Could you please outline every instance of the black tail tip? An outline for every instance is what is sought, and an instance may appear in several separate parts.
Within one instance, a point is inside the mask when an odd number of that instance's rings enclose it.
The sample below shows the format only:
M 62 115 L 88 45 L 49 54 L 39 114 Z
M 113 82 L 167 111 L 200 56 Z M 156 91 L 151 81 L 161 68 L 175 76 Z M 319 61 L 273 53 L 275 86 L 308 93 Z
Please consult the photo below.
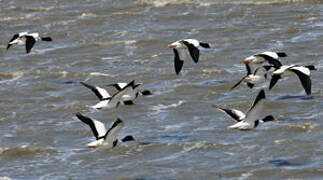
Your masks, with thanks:
M 140 93 L 144 96 L 147 96 L 152 95 L 152 92 L 149 90 L 144 90 Z
M 124 105 L 135 105 L 135 103 L 131 100 L 127 100 L 129 101 L 123 101 Z

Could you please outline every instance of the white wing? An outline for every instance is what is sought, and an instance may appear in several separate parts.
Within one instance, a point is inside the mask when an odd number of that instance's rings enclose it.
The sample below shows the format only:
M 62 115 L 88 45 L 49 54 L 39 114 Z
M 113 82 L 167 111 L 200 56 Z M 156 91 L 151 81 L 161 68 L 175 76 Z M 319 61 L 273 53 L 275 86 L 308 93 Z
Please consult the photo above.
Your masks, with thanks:
M 127 84 L 128 83 L 117 83 L 117 84 L 121 89 L 125 87 Z
M 186 48 L 180 48 L 176 49 L 178 52 L 180 60 L 186 61 L 188 58 L 188 49 Z
M 113 142 L 118 139 L 116 138 L 118 133 L 119 133 L 122 127 L 124 126 L 122 121 L 119 118 L 118 120 L 114 122 L 111 128 L 110 128 L 108 133 L 106 139 L 109 145 L 109 146 L 113 145 Z
M 249 110 L 244 121 L 247 121 L 245 122 L 253 124 L 254 121 L 258 120 L 263 110 L 264 106 L 265 97 L 265 93 L 264 90 L 261 90 L 258 94 L 252 106 Z
M 199 46 L 199 41 L 195 39 L 184 39 L 184 41 L 186 41 L 191 44 L 192 44 L 196 47 L 198 48 Z
M 310 70 L 308 68 L 301 66 L 296 66 L 289 69 L 294 69 L 299 71 L 304 74 L 308 76 L 310 76 Z
M 97 86 L 96 87 L 96 88 L 101 95 L 103 99 L 111 97 L 111 95 L 107 92 L 108 91 L 104 89 Z
M 267 51 L 259 54 L 263 54 L 271 57 L 275 59 L 278 59 L 279 58 L 276 52 L 273 52 Z
M 107 131 L 104 124 L 102 122 L 92 119 L 96 129 L 98 133 L 98 135 L 99 137 L 104 136 Z
M 28 36 L 32 36 L 36 41 L 40 39 L 39 33 L 31 33 L 29 34 L 28 35 Z
M 119 102 L 121 101 L 123 96 L 127 94 L 131 94 L 133 91 L 132 85 L 130 85 L 134 83 L 133 82 L 129 82 L 131 83 L 127 84 L 127 86 L 112 96 L 112 98 L 109 103 L 112 106 L 116 106 L 118 103 Z

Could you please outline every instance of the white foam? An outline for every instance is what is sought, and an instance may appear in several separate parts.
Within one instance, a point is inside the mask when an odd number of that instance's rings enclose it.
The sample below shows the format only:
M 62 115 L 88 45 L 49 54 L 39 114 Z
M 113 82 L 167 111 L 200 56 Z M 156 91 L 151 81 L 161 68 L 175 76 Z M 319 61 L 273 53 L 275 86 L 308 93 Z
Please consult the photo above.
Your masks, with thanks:
M 183 104 L 185 101 L 180 101 L 182 100 L 178 101 L 179 102 L 175 103 L 167 105 L 159 104 L 156 106 L 154 106 L 150 109 L 154 111 L 156 111 L 150 114 L 155 115 L 156 115 L 162 112 L 164 112 L 165 109 L 177 107 Z
M 90 75 L 93 76 L 103 76 L 110 77 L 114 77 L 114 76 L 109 74 L 97 72 L 91 72 Z
M 5 177 L 0 177 L 0 180 L 11 180 L 11 178 L 4 176 Z

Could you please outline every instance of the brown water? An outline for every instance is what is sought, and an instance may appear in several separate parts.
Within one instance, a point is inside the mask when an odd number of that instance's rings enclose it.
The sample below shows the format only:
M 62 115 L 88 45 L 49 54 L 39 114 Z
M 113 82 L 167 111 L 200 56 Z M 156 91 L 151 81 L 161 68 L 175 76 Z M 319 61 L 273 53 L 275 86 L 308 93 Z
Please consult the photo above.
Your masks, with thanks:
M 85 1 L 15 0 L 0 0 L 0 155 L 0 177 L 12 179 L 157 179 L 323 179 L 323 125 L 322 121 L 323 97 L 322 67 L 323 59 L 323 3 L 319 0 L 225 0 L 221 1 L 201 0 L 89 0 Z M 312 96 L 307 97 L 297 77 L 291 76 L 280 81 L 267 95 L 265 114 L 274 114 L 280 121 L 263 124 L 253 131 L 237 131 L 226 128 L 234 122 L 224 114 L 212 108 L 212 104 L 236 108 L 246 111 L 260 89 L 268 84 L 259 85 L 251 91 L 244 84 L 231 92 L 229 88 L 245 74 L 245 68 L 241 61 L 246 57 L 266 50 L 287 52 L 292 57 L 283 59 L 283 64 L 313 64 L 320 70 L 312 73 Z M 137 98 L 135 106 L 99 111 L 92 110 L 87 106 L 95 104 L 97 100 L 94 94 L 77 82 L 82 81 L 97 85 L 129 81 L 133 79 L 144 84 L 142 88 L 153 90 L 154 96 Z M 125 126 L 120 133 L 120 137 L 130 134 L 136 137 L 140 142 L 124 144 L 113 149 L 89 149 L 85 145 L 94 139 L 88 127 L 75 118 L 76 111 L 109 124 L 118 116 L 124 120 Z M 167 44 L 183 38 L 195 38 L 212 44 L 216 48 L 209 50 L 202 50 L 200 62 L 186 61 L 180 75 L 176 77 L 173 66 L 173 52 L 167 48 Z M 41 42 L 36 44 L 31 53 L 26 55 L 24 47 L 14 47 L 6 51 L 6 45 L 12 35 L 21 31 L 37 32 L 55 39 L 54 43 Z

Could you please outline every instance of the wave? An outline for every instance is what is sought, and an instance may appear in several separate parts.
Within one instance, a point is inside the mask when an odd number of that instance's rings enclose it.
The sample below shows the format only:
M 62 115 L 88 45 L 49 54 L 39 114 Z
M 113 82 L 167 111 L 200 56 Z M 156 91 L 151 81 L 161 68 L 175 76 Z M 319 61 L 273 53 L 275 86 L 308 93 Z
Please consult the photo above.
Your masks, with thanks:
M 266 5 L 285 4 L 293 3 L 310 2 L 315 2 L 319 3 L 319 1 L 315 0 L 310 1 L 302 0 L 273 0 L 267 1 L 251 0 L 241 1 L 243 0 L 237 1 L 216 1 L 188 0 L 141 0 L 135 4 L 138 4 L 136 5 L 147 6 L 162 7 L 176 5 L 192 5 L 203 6 L 222 5 Z
M 0 84 L 6 83 L 18 80 L 19 79 L 24 76 L 24 73 L 21 71 L 17 71 L 15 72 L 0 72 Z
M 46 153 L 57 152 L 55 148 L 51 147 L 45 147 L 47 146 L 42 147 L 22 145 L 23 146 L 15 147 L 0 147 L 0 155 L 1 155 L 12 156 L 10 155 L 17 157 L 15 156 L 29 155 L 41 153 Z
M 151 110 L 155 112 L 149 113 L 152 115 L 156 115 L 162 113 L 160 112 L 164 112 L 165 109 L 178 107 L 178 106 L 182 105 L 185 101 L 179 100 L 181 101 L 176 102 L 178 103 L 168 104 L 170 105 L 159 104 L 156 106 L 151 107 Z

